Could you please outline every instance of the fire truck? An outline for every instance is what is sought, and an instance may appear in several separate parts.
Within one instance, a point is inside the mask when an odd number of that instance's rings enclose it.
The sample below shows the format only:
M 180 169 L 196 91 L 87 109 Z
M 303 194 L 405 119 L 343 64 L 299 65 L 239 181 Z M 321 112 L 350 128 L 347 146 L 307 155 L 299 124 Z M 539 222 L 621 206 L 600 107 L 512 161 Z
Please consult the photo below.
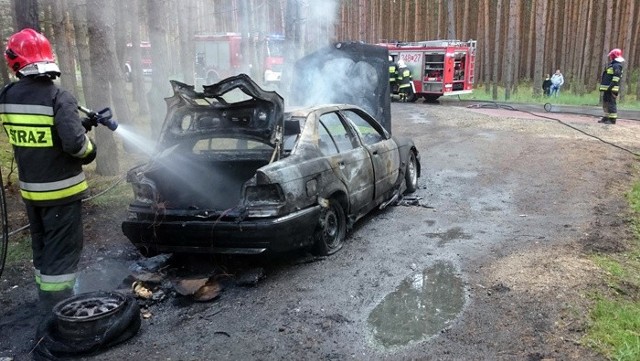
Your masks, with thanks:
M 140 43 L 141 59 L 142 69 L 143 75 L 148 76 L 152 75 L 152 64 L 150 50 L 151 52 L 151 44 L 147 41 L 143 41 Z M 125 52 L 126 59 L 124 67 L 125 75 L 125 80 L 130 83 L 131 79 L 132 70 L 131 61 L 131 55 L 133 46 L 132 43 L 127 43 L 126 46 L 126 54 Z
M 264 85 L 280 82 L 284 60 L 283 53 L 285 36 L 277 35 L 243 37 L 240 33 L 195 34 L 195 48 L 196 56 L 194 74 L 195 85 L 212 84 L 226 77 L 251 70 L 254 75 L 259 74 Z M 251 61 L 249 54 L 243 54 L 243 48 L 255 47 L 255 63 Z M 249 44 L 243 44 L 242 41 L 249 41 Z
M 412 73 L 414 96 L 408 101 L 415 101 L 419 96 L 431 101 L 436 100 L 441 96 L 467 94 L 473 91 L 476 44 L 475 40 L 464 41 L 454 40 L 432 40 L 426 41 L 399 43 L 381 43 L 376 45 L 387 47 L 390 55 L 396 64 L 399 60 L 403 60 Z

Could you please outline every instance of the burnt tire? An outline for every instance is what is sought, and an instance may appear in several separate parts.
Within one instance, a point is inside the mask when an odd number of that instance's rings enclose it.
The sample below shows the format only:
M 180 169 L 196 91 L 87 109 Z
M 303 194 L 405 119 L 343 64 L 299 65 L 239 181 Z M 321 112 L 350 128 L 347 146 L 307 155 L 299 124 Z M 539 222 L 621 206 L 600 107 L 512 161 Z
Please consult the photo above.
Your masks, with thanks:
M 418 168 L 416 156 L 414 152 L 410 150 L 409 155 L 409 160 L 406 167 L 405 174 L 405 179 L 406 189 L 405 193 L 412 193 L 416 191 L 418 187 Z
M 329 199 L 329 206 L 322 208 L 319 220 L 315 243 L 313 249 L 314 254 L 322 256 L 327 256 L 335 253 L 342 248 L 346 234 L 346 228 L 347 228 L 345 212 L 340 203 L 335 199 Z
M 84 293 L 59 302 L 38 327 L 36 334 L 37 345 L 34 350 L 34 360 L 56 360 L 61 358 L 76 357 L 88 355 L 94 355 L 131 338 L 137 333 L 141 326 L 140 309 L 134 298 L 115 292 L 99 292 Z

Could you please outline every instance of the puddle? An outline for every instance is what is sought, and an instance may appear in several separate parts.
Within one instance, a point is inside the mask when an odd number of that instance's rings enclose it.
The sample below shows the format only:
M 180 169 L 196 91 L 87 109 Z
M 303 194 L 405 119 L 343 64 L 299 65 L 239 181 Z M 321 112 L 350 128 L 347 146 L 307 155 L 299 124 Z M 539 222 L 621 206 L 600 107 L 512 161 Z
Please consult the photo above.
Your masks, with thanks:
M 448 242 L 453 240 L 466 239 L 472 239 L 472 235 L 463 232 L 463 229 L 460 227 L 455 227 L 450 229 L 443 233 L 426 233 L 425 236 L 429 238 L 439 238 L 438 246 L 443 246 Z
M 465 303 L 465 295 L 463 282 L 454 266 L 449 262 L 439 261 L 431 267 L 410 276 L 403 280 L 396 290 L 388 295 L 374 309 L 368 317 L 368 323 L 375 341 L 385 347 L 391 347 L 402 346 L 414 341 L 424 340 L 437 334 L 459 315 Z
M 132 273 L 128 268 L 132 261 L 128 261 L 108 259 L 104 259 L 94 264 L 88 269 L 82 270 L 78 275 L 74 289 L 76 294 L 101 290 L 106 291 L 112 291 L 120 287 L 124 279 Z

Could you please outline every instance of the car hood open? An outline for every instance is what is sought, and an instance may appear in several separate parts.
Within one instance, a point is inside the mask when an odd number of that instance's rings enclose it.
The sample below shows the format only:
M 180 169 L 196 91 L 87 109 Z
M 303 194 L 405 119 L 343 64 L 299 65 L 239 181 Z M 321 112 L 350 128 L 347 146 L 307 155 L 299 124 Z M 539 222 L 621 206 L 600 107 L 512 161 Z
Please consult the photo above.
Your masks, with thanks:
M 273 145 L 281 138 L 284 121 L 284 112 L 283 98 L 275 92 L 262 90 L 247 74 L 240 74 L 225 79 L 213 85 L 204 86 L 202 92 L 195 91 L 194 86 L 172 80 L 173 96 L 165 99 L 167 106 L 167 113 L 160 136 L 159 144 L 166 146 L 173 144 L 177 140 L 203 133 L 219 137 L 237 137 L 257 140 Z

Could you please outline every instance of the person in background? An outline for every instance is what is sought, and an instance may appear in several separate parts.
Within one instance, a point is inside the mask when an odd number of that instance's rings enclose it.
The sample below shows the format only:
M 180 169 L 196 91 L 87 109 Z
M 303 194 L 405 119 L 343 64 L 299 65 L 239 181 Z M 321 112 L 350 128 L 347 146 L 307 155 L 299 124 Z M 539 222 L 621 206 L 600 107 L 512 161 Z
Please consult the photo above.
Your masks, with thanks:
M 400 101 L 406 102 L 413 98 L 413 91 L 411 86 L 412 78 L 411 72 L 402 59 L 398 60 L 398 76 L 397 80 L 399 85 Z
M 39 291 L 39 307 L 42 312 L 49 312 L 56 303 L 73 295 L 77 269 L 83 245 L 83 232 L 81 199 L 88 195 L 88 186 L 82 166 L 93 161 L 96 156 L 96 146 L 86 133 L 92 127 L 79 118 L 77 101 L 73 95 L 54 84 L 53 80 L 61 75 L 48 40 L 45 36 L 32 29 L 26 28 L 10 36 L 7 42 L 5 57 L 9 67 L 19 79 L 5 86 L 0 94 L 0 119 L 13 148 L 18 170 L 20 192 L 25 205 L 30 227 L 35 278 Z
M 558 97 L 560 89 L 564 83 L 564 78 L 562 74 L 558 68 L 550 80 L 551 81 L 550 94 L 550 95 Z
M 551 83 L 550 76 L 549 74 L 546 74 L 546 76 L 542 84 L 543 94 L 547 98 L 550 94 Z
M 599 120 L 600 123 L 609 124 L 615 124 L 617 119 L 617 97 L 619 92 L 624 60 L 621 49 L 616 48 L 611 50 L 608 56 L 610 62 L 606 67 L 602 75 L 599 89 L 602 93 L 604 117 Z
M 388 58 L 389 62 L 389 73 L 390 93 L 392 94 L 396 92 L 397 92 L 398 83 L 397 85 L 398 68 L 391 55 L 390 54 Z

